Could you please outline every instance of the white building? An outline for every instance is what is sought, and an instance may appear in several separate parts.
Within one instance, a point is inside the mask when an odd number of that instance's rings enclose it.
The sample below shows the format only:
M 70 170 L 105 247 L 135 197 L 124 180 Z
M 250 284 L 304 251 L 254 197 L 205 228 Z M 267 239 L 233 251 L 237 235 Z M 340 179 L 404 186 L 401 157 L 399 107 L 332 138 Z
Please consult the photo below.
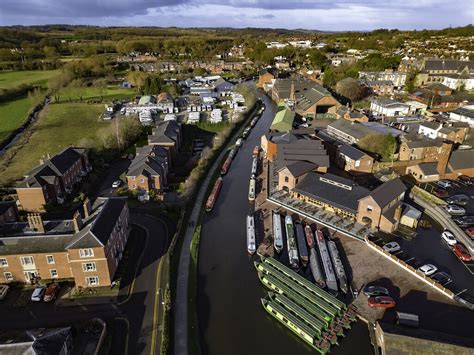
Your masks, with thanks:
M 220 109 L 214 109 L 211 111 L 210 122 L 213 123 L 217 123 L 222 122 L 222 110 Z
M 380 116 L 389 117 L 395 117 L 399 116 L 408 115 L 410 110 L 410 106 L 401 102 L 396 101 L 387 99 L 380 99 L 378 100 L 373 100 L 371 103 L 370 110 L 374 113 Z
M 456 109 L 455 110 L 450 112 L 449 115 L 450 120 L 455 121 L 464 122 L 468 123 L 471 128 L 474 128 L 474 105 L 467 105 Z
M 151 125 L 153 122 L 153 116 L 151 111 L 140 111 L 139 114 L 139 121 L 140 121 L 142 125 Z
M 279 49 L 284 48 L 289 44 L 277 42 L 267 42 L 266 45 L 267 48 L 275 48 Z
M 455 75 L 448 75 L 444 76 L 442 83 L 444 85 L 454 90 L 459 90 L 462 86 L 466 90 L 470 90 L 474 89 L 474 76 L 470 75 L 459 75 L 453 74 Z
M 177 116 L 174 114 L 169 113 L 164 116 L 164 120 L 165 122 L 168 121 L 177 121 Z
M 359 79 L 365 79 L 371 81 L 383 80 L 384 81 L 392 81 L 394 87 L 399 88 L 403 87 L 406 83 L 407 73 L 403 73 L 395 71 L 391 69 L 386 69 L 388 70 L 377 72 L 359 72 Z
M 311 41 L 309 40 L 299 40 L 297 41 L 289 41 L 289 44 L 293 46 L 293 47 L 304 48 L 311 48 Z
M 200 122 L 200 112 L 190 112 L 188 116 L 187 124 L 194 124 Z
M 423 135 L 431 139 L 434 139 L 438 137 L 438 133 L 441 128 L 443 127 L 442 124 L 434 122 L 424 122 L 420 124 L 419 128 L 418 133 Z

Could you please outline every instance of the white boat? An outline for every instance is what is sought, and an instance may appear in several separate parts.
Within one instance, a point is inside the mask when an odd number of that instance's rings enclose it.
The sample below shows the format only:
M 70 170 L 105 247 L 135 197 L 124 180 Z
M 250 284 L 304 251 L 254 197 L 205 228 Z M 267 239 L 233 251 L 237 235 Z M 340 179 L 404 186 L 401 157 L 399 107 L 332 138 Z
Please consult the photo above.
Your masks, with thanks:
M 249 201 L 254 201 L 255 199 L 255 195 L 256 181 L 253 177 L 252 179 L 251 177 L 249 187 L 249 192 L 248 197 Z
M 318 247 L 321 258 L 321 261 L 325 272 L 326 278 L 326 284 L 329 289 L 336 292 L 338 291 L 338 287 L 335 273 L 332 264 L 328 249 L 326 243 L 323 233 L 319 229 L 316 232 L 316 243 Z
M 287 244 L 289 260 L 290 265 L 294 268 L 298 268 L 299 266 L 299 258 L 298 254 L 294 228 L 293 223 L 292 217 L 288 215 L 285 218 L 285 222 L 287 238 Z
M 247 218 L 247 250 L 250 255 L 254 254 L 256 250 L 256 242 L 255 233 L 254 216 L 252 215 L 248 215 Z
M 273 236 L 274 242 L 273 240 L 275 250 L 279 253 L 282 251 L 283 247 L 282 227 L 281 226 L 281 217 L 279 213 L 273 212 Z
M 256 157 L 254 157 L 252 163 L 251 171 L 251 175 L 252 177 L 256 177 L 257 176 L 258 166 L 258 158 Z
M 328 247 L 333 263 L 337 278 L 338 278 L 340 289 L 345 293 L 347 293 L 348 289 L 347 280 L 346 274 L 342 263 L 340 259 L 336 244 L 334 241 L 328 241 L 327 243 Z

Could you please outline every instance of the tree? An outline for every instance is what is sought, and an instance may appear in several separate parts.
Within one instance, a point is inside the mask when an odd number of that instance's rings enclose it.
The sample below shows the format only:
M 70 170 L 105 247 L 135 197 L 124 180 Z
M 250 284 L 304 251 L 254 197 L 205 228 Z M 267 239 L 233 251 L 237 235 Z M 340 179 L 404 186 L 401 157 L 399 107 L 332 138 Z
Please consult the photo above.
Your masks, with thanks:
M 64 72 L 59 75 L 50 79 L 48 83 L 48 87 L 50 91 L 54 96 L 54 98 L 55 102 L 59 102 L 60 98 L 60 96 L 64 88 L 65 87 L 71 82 L 72 78 L 71 74 L 68 72 Z
M 379 134 L 372 134 L 362 138 L 358 144 L 360 148 L 369 152 L 377 154 L 385 160 L 391 160 L 398 148 L 398 144 L 396 138 L 389 133 L 385 135 Z
M 107 80 L 104 78 L 100 78 L 93 81 L 93 87 L 97 88 L 99 93 L 100 99 L 102 101 L 103 101 L 103 97 L 107 90 Z
M 81 79 L 74 79 L 69 86 L 70 86 L 72 95 L 70 96 L 78 96 L 81 103 L 83 100 L 83 98 L 86 88 L 85 82 Z
M 326 87 L 332 87 L 336 84 L 337 78 L 336 80 L 336 75 L 333 70 L 329 67 L 328 67 L 324 69 L 323 78 L 323 85 Z
M 368 92 L 367 88 L 364 85 L 360 84 L 358 80 L 351 78 L 347 78 L 340 81 L 336 83 L 336 92 L 350 100 L 352 102 L 358 101 L 362 99 L 367 96 Z

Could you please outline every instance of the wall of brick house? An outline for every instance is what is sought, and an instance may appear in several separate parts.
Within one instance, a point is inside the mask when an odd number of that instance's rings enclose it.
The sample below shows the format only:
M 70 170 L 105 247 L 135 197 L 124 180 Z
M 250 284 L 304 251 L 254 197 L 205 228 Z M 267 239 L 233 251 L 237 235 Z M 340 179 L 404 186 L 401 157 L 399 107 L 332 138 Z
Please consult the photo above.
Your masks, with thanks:
M 99 276 L 99 286 L 107 286 L 111 284 L 110 273 L 108 267 L 108 262 L 106 257 L 105 252 L 103 247 L 96 247 L 94 248 L 89 248 L 93 250 L 94 256 L 85 258 L 80 258 L 80 249 L 69 249 L 68 251 L 70 263 L 69 264 L 75 279 L 76 286 L 87 287 L 89 286 L 86 283 L 85 277 L 92 276 Z M 84 272 L 82 264 L 88 262 L 96 262 L 96 271 Z
M 378 227 L 382 211 L 381 209 L 372 197 L 370 196 L 364 198 L 359 201 L 357 217 L 357 223 L 365 224 L 364 220 L 363 222 L 364 217 L 370 218 L 372 222 L 371 223 L 371 227 Z M 367 210 L 368 206 L 371 206 L 372 212 Z
M 270 83 L 271 81 L 274 77 L 273 75 L 267 72 L 268 73 L 266 73 L 259 75 L 259 79 L 257 85 L 258 88 L 263 88 L 265 84 Z
M 133 177 L 127 177 L 127 183 L 130 190 L 143 190 L 148 192 L 150 189 L 150 183 L 148 177 L 147 177 L 143 175 L 137 175 L 134 180 Z
M 276 158 L 278 145 L 270 141 L 268 141 L 267 148 L 266 153 L 267 151 L 267 158 L 269 161 L 273 161 Z
M 24 273 L 25 270 L 21 263 L 20 257 L 28 256 L 32 256 L 35 264 L 34 268 L 27 268 L 31 271 L 37 271 L 39 275 L 42 279 L 51 279 L 50 269 L 56 269 L 58 274 L 58 279 L 65 278 L 71 278 L 72 276 L 67 257 L 67 252 L 55 252 L 51 253 L 34 253 L 11 255 L 2 255 L 0 258 L 7 258 L 8 266 L 4 267 L 0 267 L 0 282 L 7 282 L 4 276 L 4 272 L 11 272 L 13 277 L 13 282 L 20 282 L 25 283 L 26 281 Z M 47 264 L 46 256 L 51 254 L 54 258 L 54 264 Z
M 47 202 L 44 195 L 42 188 L 17 188 L 16 191 L 17 191 L 18 199 L 20 203 L 22 209 L 26 211 L 36 212 L 40 212 L 44 211 L 44 206 Z
M 407 175 L 410 175 L 414 177 L 417 181 L 424 182 L 430 182 L 434 181 L 439 180 L 440 176 L 437 174 L 435 175 L 425 176 L 421 169 L 416 165 L 415 166 L 411 166 L 407 167 L 406 172 Z M 421 178 L 419 177 L 422 176 Z

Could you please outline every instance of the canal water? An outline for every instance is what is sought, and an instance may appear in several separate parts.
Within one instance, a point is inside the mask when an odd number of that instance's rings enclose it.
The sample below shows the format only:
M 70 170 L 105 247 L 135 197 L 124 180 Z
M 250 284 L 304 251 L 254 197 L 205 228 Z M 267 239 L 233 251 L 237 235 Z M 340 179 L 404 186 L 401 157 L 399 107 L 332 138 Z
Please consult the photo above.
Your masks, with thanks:
M 280 354 L 291 355 L 315 353 L 315 350 L 305 344 L 286 328 L 268 315 L 261 305 L 260 298 L 264 296 L 265 292 L 260 283 L 252 262 L 258 256 L 249 257 L 246 249 L 246 225 L 245 218 L 250 208 L 248 201 L 248 190 L 253 148 L 260 143 L 260 137 L 267 132 L 275 113 L 275 107 L 268 97 L 262 94 L 261 98 L 266 106 L 265 112 L 237 154 L 228 173 L 224 178 L 223 186 L 213 211 L 204 217 L 201 233 L 198 269 L 197 302 L 200 338 L 202 353 L 206 355 Z M 340 345 L 331 349 L 331 354 L 373 354 L 366 323 L 359 321 L 346 334 L 346 338 L 339 339 Z

